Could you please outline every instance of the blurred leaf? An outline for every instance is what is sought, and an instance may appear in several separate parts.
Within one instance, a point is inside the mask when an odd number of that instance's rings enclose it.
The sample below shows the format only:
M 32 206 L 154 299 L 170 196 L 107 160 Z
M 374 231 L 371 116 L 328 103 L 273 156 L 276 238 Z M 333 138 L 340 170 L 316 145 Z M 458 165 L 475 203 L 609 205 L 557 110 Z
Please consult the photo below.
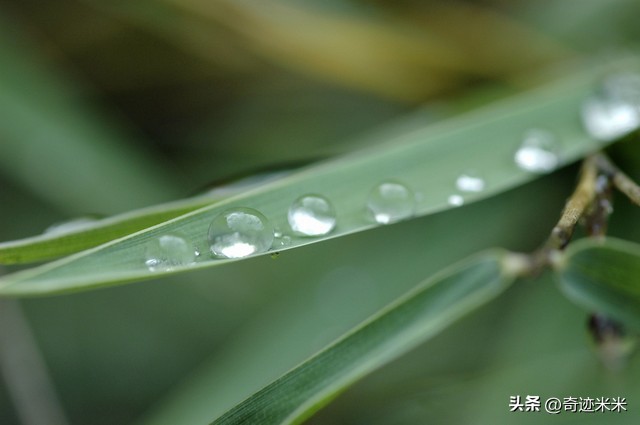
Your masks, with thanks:
M 612 0 L 605 2 L 598 0 L 582 0 L 579 7 L 574 2 L 537 2 L 521 3 L 519 7 L 511 9 L 519 21 L 528 22 L 533 26 L 553 38 L 584 52 L 596 52 L 609 49 L 613 46 L 624 46 L 631 42 L 636 44 L 639 33 L 634 17 L 640 13 L 640 4 L 634 0 Z M 570 20 L 565 18 L 571 16 Z
M 464 70 L 466 74 L 505 79 L 522 74 L 528 74 L 546 64 L 571 57 L 575 54 L 533 26 L 528 26 L 521 20 L 514 19 L 499 9 L 486 4 L 479 4 L 460 2 L 425 2 L 425 4 L 413 4 L 402 12 L 406 20 L 413 22 L 420 28 L 425 28 L 440 39 L 447 40 L 447 44 L 464 58 Z
M 620 321 L 630 326 L 640 330 L 640 245 L 633 243 L 610 238 L 605 240 L 584 239 L 570 245 L 567 254 L 567 258 L 561 262 L 558 271 L 560 287 L 569 298 L 590 311 L 604 314 Z
M 44 266 L 8 276 L 0 280 L 0 294 L 26 295 L 62 292 L 154 277 L 144 264 L 145 250 L 148 243 L 165 234 L 178 233 L 199 248 L 208 247 L 207 229 L 214 217 L 226 210 L 236 207 L 249 207 L 261 211 L 275 227 L 287 232 L 286 211 L 295 199 L 306 193 L 319 193 L 333 201 L 338 218 L 338 226 L 332 234 L 315 238 L 293 237 L 288 247 L 275 246 L 274 250 L 284 250 L 367 229 L 374 226 L 365 209 L 367 195 L 378 182 L 391 179 L 400 181 L 412 188 L 417 195 L 416 215 L 425 215 L 452 207 L 448 198 L 455 194 L 466 203 L 485 198 L 532 180 L 535 176 L 517 166 L 513 159 L 525 133 L 540 122 L 559 140 L 558 157 L 560 164 L 566 164 L 603 146 L 587 135 L 576 117 L 584 99 L 591 94 L 595 80 L 604 70 L 593 69 L 583 74 L 575 74 L 568 80 L 542 88 L 408 134 L 399 134 L 387 144 L 310 167 L 274 182 L 102 246 Z M 458 192 L 456 178 L 471 169 L 483 177 L 486 186 L 479 192 Z M 192 266 L 176 267 L 173 272 L 224 264 L 229 261 L 204 259 Z
M 19 34 L 19 29 L 2 19 L 0 25 L 0 164 L 4 172 L 59 208 L 70 213 L 87 212 L 113 213 L 158 202 L 175 196 L 179 185 L 146 155 L 126 143 L 130 137 L 123 130 L 100 116 L 100 112 L 83 97 L 82 85 L 61 76 L 55 66 L 42 58 L 42 53 Z
M 239 424 L 243 423 L 280 424 L 297 424 L 319 409 L 347 387 L 376 369 L 417 346 L 471 311 L 497 296 L 511 283 L 512 277 L 505 274 L 501 263 L 507 254 L 501 251 L 494 251 L 473 257 L 438 274 L 351 332 L 334 344 L 272 383 L 216 420 L 213 424 Z
M 213 2 L 164 0 L 155 0 L 168 3 L 179 9 L 191 11 L 198 20 L 204 17 L 236 33 L 248 48 L 263 56 L 286 66 L 323 79 L 384 95 L 396 99 L 419 101 L 456 83 L 456 74 L 464 65 L 463 56 L 450 47 L 448 43 L 427 33 L 404 27 L 397 22 L 368 19 L 356 14 L 329 13 L 321 8 L 303 6 L 297 3 L 268 0 L 218 0 Z

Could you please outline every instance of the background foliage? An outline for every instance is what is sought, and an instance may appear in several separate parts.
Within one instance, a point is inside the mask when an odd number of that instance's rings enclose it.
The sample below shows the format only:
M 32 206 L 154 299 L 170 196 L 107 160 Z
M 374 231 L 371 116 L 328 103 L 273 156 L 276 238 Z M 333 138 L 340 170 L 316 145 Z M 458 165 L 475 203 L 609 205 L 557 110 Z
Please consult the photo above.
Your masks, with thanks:
M 99 2 L 94 0 L 0 1 L 0 220 L 0 241 L 35 235 L 53 223 L 89 213 L 109 215 L 190 195 L 213 181 L 273 164 L 331 156 L 356 150 L 376 128 L 412 113 L 428 123 L 527 88 L 527 75 L 615 49 L 633 48 L 638 36 L 638 3 L 631 0 L 560 2 L 518 1 L 421 2 L 417 1 L 160 0 Z M 29 331 L 51 378 L 66 423 L 97 424 L 130 423 L 146 424 L 207 423 L 442 267 L 483 248 L 495 246 L 530 252 L 546 237 L 574 183 L 577 167 L 571 166 L 517 189 L 463 208 L 286 252 L 275 260 L 263 257 L 222 267 L 214 273 L 204 270 L 122 287 L 57 297 L 2 301 L 0 424 L 20 423 L 13 378 L 29 379 L 28 360 L 16 361 L 9 351 L 29 344 Z M 604 370 L 591 350 L 585 328 L 585 312 L 566 301 L 547 276 L 518 284 L 497 300 L 417 350 L 368 377 L 307 422 L 311 424 L 349 424 L 482 423 L 487 422 L 540 423 L 541 416 L 508 415 L 509 395 L 576 396 L 626 396 L 636 413 L 607 419 L 614 423 L 636 423 L 640 366 L 636 360 L 620 375 Z M 640 241 L 636 212 L 625 199 L 616 199 L 610 233 L 629 240 Z M 631 176 L 639 177 L 639 148 L 628 142 L 614 146 L 611 154 Z M 598 419 L 563 415 L 557 422 L 599 423 Z M 46 402 L 35 402 L 27 409 L 51 412 Z

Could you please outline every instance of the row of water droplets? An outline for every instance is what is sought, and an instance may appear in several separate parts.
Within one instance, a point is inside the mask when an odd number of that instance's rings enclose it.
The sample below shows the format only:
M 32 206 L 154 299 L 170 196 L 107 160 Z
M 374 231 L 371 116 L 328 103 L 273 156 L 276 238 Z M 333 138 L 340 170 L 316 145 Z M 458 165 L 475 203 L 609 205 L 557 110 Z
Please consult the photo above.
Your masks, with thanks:
M 245 207 L 237 207 L 225 211 L 215 217 L 209 226 L 208 237 L 210 251 L 215 258 L 228 259 L 241 258 L 266 252 L 273 248 L 285 247 L 291 243 L 291 236 L 285 234 L 273 226 L 269 220 L 258 210 Z M 290 206 L 287 213 L 287 221 L 293 235 L 300 237 L 319 237 L 331 233 L 337 225 L 337 215 L 332 203 L 325 197 L 314 193 L 298 197 Z M 385 181 L 376 186 L 370 193 L 366 203 L 367 213 L 371 220 L 380 224 L 388 224 L 411 217 L 415 213 L 416 201 L 413 192 L 403 183 L 392 181 Z M 176 267 L 195 263 L 200 251 L 189 244 L 186 239 L 177 235 L 164 235 L 150 242 L 147 247 L 145 264 L 151 271 L 167 271 Z
M 237 207 L 220 213 L 211 223 L 208 232 L 210 251 L 215 258 L 241 258 L 286 246 L 291 243 L 291 237 L 273 226 L 261 212 L 251 208 Z M 640 75 L 624 74 L 606 80 L 598 93 L 585 101 L 581 112 L 585 130 L 593 138 L 599 141 L 608 141 L 622 136 L 640 127 Z M 287 213 L 287 221 L 293 235 L 301 237 L 320 237 L 333 231 L 337 224 L 337 214 L 331 202 L 322 195 L 308 194 L 300 197 L 291 204 Z M 409 218 L 415 214 L 417 196 L 408 186 L 398 181 L 389 180 L 379 184 L 372 189 L 366 201 L 366 209 L 369 219 L 378 224 L 388 224 Z M 514 154 L 513 160 L 517 167 L 527 172 L 543 174 L 553 171 L 561 162 L 561 143 L 552 132 L 539 128 L 531 128 L 524 133 L 519 147 Z M 200 250 L 190 245 L 184 238 L 174 235 L 164 235 L 151 243 L 147 252 L 146 264 L 150 270 L 169 270 L 175 267 L 194 263 L 200 254 Z M 455 181 L 456 191 L 448 197 L 447 202 L 453 206 L 464 205 L 466 194 L 483 192 L 487 185 L 485 179 L 475 171 L 470 170 L 459 175 Z

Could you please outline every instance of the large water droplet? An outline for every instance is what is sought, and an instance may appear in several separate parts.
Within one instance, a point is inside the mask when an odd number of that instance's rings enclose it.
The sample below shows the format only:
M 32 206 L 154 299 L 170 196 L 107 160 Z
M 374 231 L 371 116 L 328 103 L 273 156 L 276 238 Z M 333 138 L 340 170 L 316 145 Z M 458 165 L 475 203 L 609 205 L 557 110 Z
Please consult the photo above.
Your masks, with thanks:
M 196 255 L 194 247 L 181 237 L 174 235 L 164 235 L 150 242 L 147 246 L 145 254 L 145 265 L 152 271 L 168 271 L 179 266 L 185 266 L 194 263 Z
M 212 222 L 209 228 L 208 237 L 211 251 L 217 258 L 240 258 L 268 251 L 273 243 L 274 237 L 273 227 L 266 217 L 255 209 L 239 207 L 225 211 L 217 216 Z
M 602 141 L 609 141 L 621 137 L 634 130 L 640 126 L 640 115 L 634 106 L 628 104 L 594 97 L 589 99 L 583 104 L 582 113 L 585 128 L 590 135 L 596 139 Z
M 529 172 L 538 173 L 547 173 L 554 170 L 559 165 L 559 145 L 554 135 L 545 130 L 539 129 L 531 129 L 526 132 L 523 138 L 522 144 L 515 154 L 514 158 L 516 163 L 520 168 Z
M 381 183 L 374 188 L 369 195 L 366 205 L 369 212 L 376 222 L 382 224 L 387 224 L 399 221 L 410 217 L 414 214 L 416 201 L 413 192 L 402 183 L 391 181 Z
M 486 185 L 485 180 L 483 179 L 474 172 L 468 172 L 460 175 L 456 180 L 456 185 L 457 189 L 463 192 L 479 192 L 483 191 Z
M 303 236 L 319 236 L 327 234 L 333 230 L 336 224 L 336 214 L 334 209 L 330 202 L 324 197 L 317 195 L 306 195 L 299 198 L 293 202 L 288 211 L 288 221 L 291 228 L 296 234 Z
M 599 141 L 609 141 L 620 137 L 640 127 L 640 75 L 628 73 L 613 75 L 604 80 L 598 93 L 584 101 L 582 108 L 582 117 L 585 128 L 590 135 Z

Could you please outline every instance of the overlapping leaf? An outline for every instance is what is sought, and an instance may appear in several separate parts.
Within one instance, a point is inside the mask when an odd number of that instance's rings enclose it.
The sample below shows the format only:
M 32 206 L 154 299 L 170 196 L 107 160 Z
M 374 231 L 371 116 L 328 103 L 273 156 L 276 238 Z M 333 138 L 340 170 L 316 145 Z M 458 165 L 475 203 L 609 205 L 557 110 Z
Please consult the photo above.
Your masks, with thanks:
M 640 329 L 640 245 L 615 239 L 609 239 L 605 241 L 595 240 L 583 240 L 571 245 L 568 251 L 566 260 L 561 264 L 558 276 L 561 289 L 572 300 L 591 311 L 601 313 L 616 319 L 636 329 Z
M 354 382 L 376 369 L 413 348 L 461 317 L 500 294 L 513 279 L 504 269 L 502 262 L 507 254 L 501 251 L 494 251 L 473 257 L 438 274 L 322 352 L 297 367 L 243 402 L 212 423 L 214 425 L 227 425 L 253 423 L 265 425 L 288 424 L 298 424 Z

